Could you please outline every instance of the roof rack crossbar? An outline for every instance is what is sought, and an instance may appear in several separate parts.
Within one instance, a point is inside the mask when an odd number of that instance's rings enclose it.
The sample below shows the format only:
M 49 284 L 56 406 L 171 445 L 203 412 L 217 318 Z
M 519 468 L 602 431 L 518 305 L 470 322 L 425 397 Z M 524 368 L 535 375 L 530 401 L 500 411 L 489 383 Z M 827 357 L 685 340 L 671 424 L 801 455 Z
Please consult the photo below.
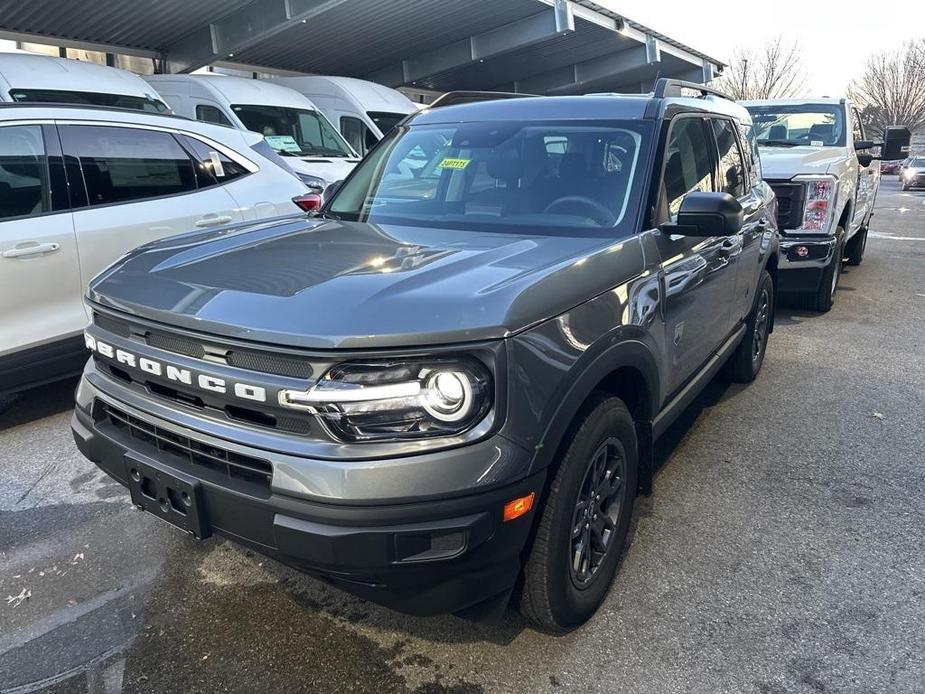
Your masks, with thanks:
M 534 94 L 507 92 L 481 91 L 452 91 L 445 93 L 434 100 L 427 108 L 431 108 L 486 101 L 504 99 L 534 97 L 539 96 Z
M 682 90 L 687 89 L 698 92 L 703 96 L 712 95 L 732 101 L 735 101 L 732 97 L 721 91 L 708 86 L 704 84 L 669 78 L 661 78 L 657 80 L 654 90 L 654 98 L 677 97 L 682 96 Z

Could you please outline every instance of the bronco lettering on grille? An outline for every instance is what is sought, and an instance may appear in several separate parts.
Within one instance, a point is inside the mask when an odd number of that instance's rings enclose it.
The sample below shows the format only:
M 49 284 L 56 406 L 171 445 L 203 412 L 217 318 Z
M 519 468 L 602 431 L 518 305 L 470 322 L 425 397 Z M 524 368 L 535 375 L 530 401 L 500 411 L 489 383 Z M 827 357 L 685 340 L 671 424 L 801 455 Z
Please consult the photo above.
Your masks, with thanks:
M 99 340 L 85 332 L 85 343 L 88 349 L 108 359 L 114 360 L 116 363 L 139 369 L 155 376 L 162 376 L 169 380 L 217 393 L 231 393 L 236 397 L 247 400 L 261 402 L 266 402 L 266 389 L 260 386 L 235 382 L 228 382 L 222 378 L 206 374 L 197 374 L 194 380 L 192 371 L 171 364 L 167 364 L 137 355 Z

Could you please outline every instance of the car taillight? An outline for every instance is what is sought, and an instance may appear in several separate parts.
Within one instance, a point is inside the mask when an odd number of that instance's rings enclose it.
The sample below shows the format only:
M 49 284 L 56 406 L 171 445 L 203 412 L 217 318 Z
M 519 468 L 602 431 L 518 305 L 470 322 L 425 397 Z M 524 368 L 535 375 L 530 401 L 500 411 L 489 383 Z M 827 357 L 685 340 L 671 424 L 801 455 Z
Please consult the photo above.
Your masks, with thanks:
M 322 196 L 316 193 L 306 193 L 292 198 L 292 201 L 301 209 L 306 212 L 318 211 L 322 205 Z
M 806 194 L 803 219 L 800 229 L 806 231 L 828 231 L 835 189 L 835 181 L 831 179 L 815 179 L 805 181 L 806 189 Z

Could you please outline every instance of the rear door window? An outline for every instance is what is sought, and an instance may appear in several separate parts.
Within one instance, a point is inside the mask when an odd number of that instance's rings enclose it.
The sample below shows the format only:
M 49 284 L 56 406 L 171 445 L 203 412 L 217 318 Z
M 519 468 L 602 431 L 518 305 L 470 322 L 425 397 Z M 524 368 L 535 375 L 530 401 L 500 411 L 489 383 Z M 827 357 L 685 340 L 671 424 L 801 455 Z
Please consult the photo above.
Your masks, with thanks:
M 192 160 L 170 133 L 134 128 L 102 126 L 68 125 L 60 128 L 62 139 L 66 152 L 78 159 L 91 206 L 119 203 L 191 192 L 198 188 Z
M 16 126 L 0 127 L 0 220 L 18 217 L 28 217 L 51 211 L 51 196 L 49 182 L 48 160 L 43 138 L 41 125 L 22 125 Z
M 736 129 L 730 120 L 713 118 L 711 122 L 718 150 L 719 176 L 717 183 L 717 190 L 740 198 L 745 192 L 745 169 L 743 159 L 737 142 Z

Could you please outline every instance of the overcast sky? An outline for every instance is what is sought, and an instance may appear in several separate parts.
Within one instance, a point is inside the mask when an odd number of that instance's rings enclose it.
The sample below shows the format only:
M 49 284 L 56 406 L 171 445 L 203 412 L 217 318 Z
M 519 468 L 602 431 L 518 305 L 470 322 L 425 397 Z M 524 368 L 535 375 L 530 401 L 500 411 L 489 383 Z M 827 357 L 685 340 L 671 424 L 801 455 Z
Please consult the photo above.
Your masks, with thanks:
M 741 12 L 736 12 L 736 4 L 725 2 L 712 4 L 688 0 L 595 0 L 599 4 L 722 61 L 728 62 L 734 50 L 744 44 L 760 44 L 778 35 L 801 42 L 808 79 L 807 96 L 841 96 L 852 78 L 862 71 L 867 57 L 871 52 L 898 47 L 905 40 L 925 37 L 925 0 L 862 2 L 851 0 L 836 2 L 813 2 L 805 0 L 774 0 L 765 4 L 747 0 L 739 5 Z

